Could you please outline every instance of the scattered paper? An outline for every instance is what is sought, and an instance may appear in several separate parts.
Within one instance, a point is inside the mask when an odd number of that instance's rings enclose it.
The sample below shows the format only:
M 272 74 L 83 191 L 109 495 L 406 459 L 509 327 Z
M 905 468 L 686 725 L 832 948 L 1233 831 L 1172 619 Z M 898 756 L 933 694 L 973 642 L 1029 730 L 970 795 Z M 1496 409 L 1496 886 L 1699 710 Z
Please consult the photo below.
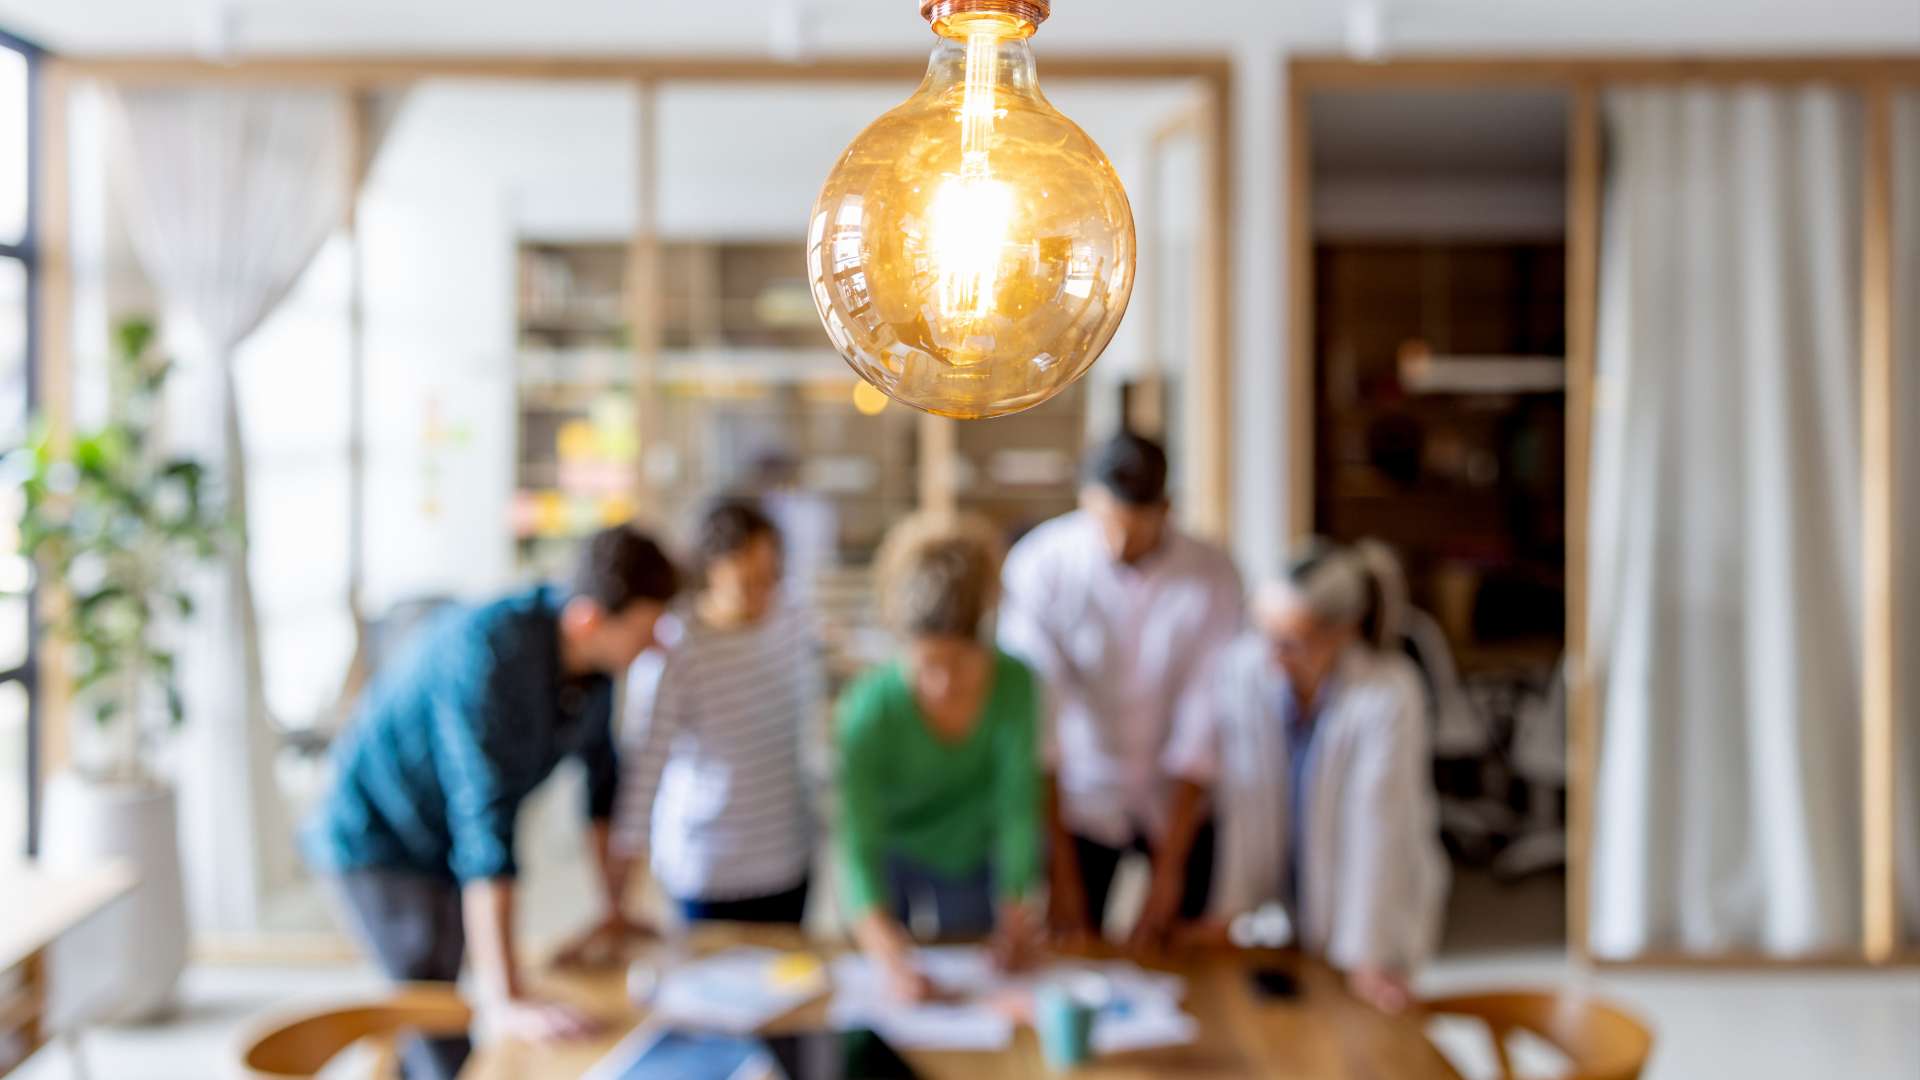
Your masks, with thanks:
M 941 992 L 950 995 L 973 995 L 990 993 L 1004 986 L 1007 978 L 996 968 L 989 950 L 979 946 L 937 946 L 916 950 L 916 966 Z
M 1091 1038 L 1092 1050 L 1099 1055 L 1116 1054 L 1159 1047 L 1191 1044 L 1198 1038 L 1198 1022 L 1193 1017 L 1176 1009 L 1121 1016 L 1111 1015 L 1104 1011 L 1096 1019 Z
M 695 1028 L 743 1034 L 751 1032 L 818 995 L 826 988 L 825 970 L 817 961 L 772 949 L 743 947 L 729 950 L 674 968 L 663 976 L 651 1005 L 655 1019 Z
M 1013 1023 L 1010 1018 L 981 1003 L 952 1004 L 942 1003 L 899 1004 L 853 1003 L 838 1001 L 829 1009 L 829 1024 L 837 1030 L 871 1029 L 898 1048 L 945 1051 L 991 1051 L 1005 1049 L 1012 1041 Z
M 829 1023 L 840 1030 L 870 1028 L 900 1047 L 933 1050 L 998 1050 L 1010 1045 L 1015 1022 L 1003 1004 L 1010 999 L 1030 998 L 1036 986 L 1060 978 L 1091 979 L 1102 989 L 1091 1040 L 1096 1053 L 1111 1054 L 1193 1042 L 1198 1036 L 1198 1022 L 1179 1007 L 1186 985 L 1180 976 L 1148 971 L 1128 962 L 1057 964 L 1035 973 L 1009 977 L 995 970 L 989 951 L 979 947 L 942 947 L 919 950 L 915 962 L 939 993 L 938 1003 L 903 1003 L 892 996 L 881 973 L 861 955 L 842 956 L 832 964 L 836 993 L 829 1010 Z
M 1012 1043 L 1013 1021 L 986 1001 L 1000 983 L 985 949 L 967 947 L 922 949 L 917 957 L 920 968 L 944 1000 L 911 1004 L 897 1000 L 888 989 L 882 973 L 863 956 L 851 954 L 837 958 L 832 967 L 836 993 L 829 1008 L 828 1023 L 839 1030 L 871 1029 L 899 1048 L 933 1050 L 998 1050 Z

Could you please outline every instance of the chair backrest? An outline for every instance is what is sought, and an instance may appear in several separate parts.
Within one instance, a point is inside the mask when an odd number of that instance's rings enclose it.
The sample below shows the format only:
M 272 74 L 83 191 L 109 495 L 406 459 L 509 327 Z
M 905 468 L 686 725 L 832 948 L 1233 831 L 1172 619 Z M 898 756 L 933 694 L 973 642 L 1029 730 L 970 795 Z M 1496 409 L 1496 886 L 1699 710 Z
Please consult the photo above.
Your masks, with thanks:
M 315 1076 L 337 1055 L 363 1040 L 388 1040 L 402 1032 L 449 1036 L 465 1033 L 472 1024 L 472 1010 L 450 986 L 429 984 L 403 988 L 385 1000 L 286 1017 L 264 1023 L 241 1043 L 237 1076 L 243 1080 L 302 1080 Z
M 1422 1003 L 1428 1014 L 1471 1017 L 1487 1024 L 1504 1080 L 1514 1080 L 1506 1044 L 1512 1032 L 1523 1029 L 1545 1040 L 1568 1058 L 1574 1071 L 1568 1080 L 1638 1080 L 1652 1051 L 1653 1035 L 1648 1027 L 1631 1015 L 1607 1003 L 1576 995 L 1535 992 L 1497 992 L 1435 998 Z

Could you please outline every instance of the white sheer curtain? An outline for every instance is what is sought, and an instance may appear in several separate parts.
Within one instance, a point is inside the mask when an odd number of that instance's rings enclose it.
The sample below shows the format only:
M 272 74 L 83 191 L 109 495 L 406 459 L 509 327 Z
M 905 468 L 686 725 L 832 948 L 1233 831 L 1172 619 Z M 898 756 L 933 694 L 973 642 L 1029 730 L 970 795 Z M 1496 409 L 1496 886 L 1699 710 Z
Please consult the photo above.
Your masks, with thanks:
M 1895 366 L 1900 401 L 1895 420 L 1897 466 L 1903 504 L 1898 508 L 1901 538 L 1920 538 L 1920 89 L 1914 89 L 1896 99 L 1895 124 Z M 1895 669 L 1904 680 L 1903 752 L 1896 840 L 1907 946 L 1920 945 L 1920 559 L 1909 542 L 1898 568 L 1898 644 L 1905 658 Z
M 1860 933 L 1858 767 L 1860 648 L 1858 405 L 1861 148 L 1858 104 L 1833 89 L 1695 88 L 1632 89 L 1607 95 L 1609 170 L 1604 208 L 1591 548 L 1592 628 L 1603 715 L 1592 874 L 1592 947 L 1610 958 L 1656 949 L 1703 953 L 1739 950 L 1791 955 L 1857 948 Z
M 181 363 L 174 396 L 175 439 L 224 473 L 229 504 L 240 521 L 246 521 L 244 460 L 232 362 L 234 350 L 279 303 L 340 220 L 352 184 L 347 103 L 337 92 L 236 87 L 124 89 L 118 96 L 121 140 L 116 186 L 140 262 L 165 306 L 164 327 Z M 197 925 L 209 929 L 252 929 L 270 845 L 285 847 L 287 827 L 270 792 L 271 734 L 262 690 L 261 657 L 244 541 L 199 586 L 198 616 L 181 649 L 188 717 L 180 759 L 181 834 L 189 903 Z

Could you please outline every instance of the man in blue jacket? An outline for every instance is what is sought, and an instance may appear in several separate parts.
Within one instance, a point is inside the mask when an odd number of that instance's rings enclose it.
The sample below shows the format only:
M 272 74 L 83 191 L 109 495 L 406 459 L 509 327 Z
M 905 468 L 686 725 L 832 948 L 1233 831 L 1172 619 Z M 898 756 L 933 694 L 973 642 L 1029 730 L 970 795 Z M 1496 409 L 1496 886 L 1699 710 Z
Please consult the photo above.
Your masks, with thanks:
M 305 832 L 308 863 L 333 883 L 360 941 L 388 976 L 397 980 L 454 981 L 470 946 L 480 1003 L 491 1029 L 533 1039 L 583 1034 L 590 1022 L 573 1008 L 529 996 L 520 980 L 512 933 L 515 876 L 514 831 L 521 802 L 569 755 L 581 759 L 587 775 L 589 834 L 604 892 L 606 930 L 625 929 L 621 892 L 626 872 L 609 853 L 608 828 L 618 772 L 611 726 L 614 682 L 653 641 L 655 623 L 678 587 L 676 570 L 654 541 L 626 527 L 605 530 L 588 540 L 570 589 L 538 587 L 481 606 L 457 608 L 436 617 L 375 677 L 338 749 L 334 787 Z M 452 1080 L 470 1050 L 467 1039 L 417 1040 L 404 1051 L 410 1080 Z

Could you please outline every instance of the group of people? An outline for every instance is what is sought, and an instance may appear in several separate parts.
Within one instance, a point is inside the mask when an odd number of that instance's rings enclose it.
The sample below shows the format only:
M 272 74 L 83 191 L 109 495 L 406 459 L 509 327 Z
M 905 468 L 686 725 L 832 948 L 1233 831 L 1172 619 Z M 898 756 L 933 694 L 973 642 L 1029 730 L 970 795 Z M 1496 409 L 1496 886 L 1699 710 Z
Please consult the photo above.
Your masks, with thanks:
M 783 589 L 781 533 L 752 500 L 722 500 L 701 518 L 692 546 L 692 588 L 657 542 L 628 527 L 605 530 L 587 542 L 570 588 L 543 587 L 440 616 L 377 676 L 339 750 L 335 786 L 304 837 L 309 861 L 333 886 L 361 943 L 394 979 L 454 980 L 466 960 L 495 1029 L 533 1037 L 576 1034 L 589 1019 L 527 991 L 513 941 L 515 818 L 524 798 L 568 755 L 585 763 L 588 831 L 606 916 L 566 952 L 581 957 L 652 930 L 630 913 L 627 894 L 644 866 L 684 919 L 799 923 L 807 908 L 821 817 L 828 819 L 839 906 L 856 940 L 904 998 L 927 993 L 912 946 L 930 938 L 988 938 L 1005 964 L 1021 965 L 1046 935 L 1070 943 L 1103 934 L 1118 864 L 1131 851 L 1149 857 L 1152 881 L 1126 938 L 1144 951 L 1259 938 L 1280 911 L 1299 945 L 1324 955 L 1365 999 L 1390 1010 L 1408 1002 L 1408 979 L 1432 948 L 1446 884 L 1429 775 L 1425 691 L 1394 642 L 1397 599 L 1384 554 L 1368 547 L 1314 543 L 1248 599 L 1229 556 L 1173 525 L 1164 451 L 1148 439 L 1122 433 L 1089 456 L 1078 510 L 1037 526 L 1004 555 L 992 527 L 961 516 L 921 514 L 895 526 L 875 559 L 883 619 L 899 639 L 898 657 L 856 678 L 833 705 L 827 739 L 818 739 L 825 682 L 812 616 Z M 452 1076 L 468 1050 L 461 1039 L 410 1046 L 409 1075 Z M 628 686 L 616 735 L 616 681 Z

